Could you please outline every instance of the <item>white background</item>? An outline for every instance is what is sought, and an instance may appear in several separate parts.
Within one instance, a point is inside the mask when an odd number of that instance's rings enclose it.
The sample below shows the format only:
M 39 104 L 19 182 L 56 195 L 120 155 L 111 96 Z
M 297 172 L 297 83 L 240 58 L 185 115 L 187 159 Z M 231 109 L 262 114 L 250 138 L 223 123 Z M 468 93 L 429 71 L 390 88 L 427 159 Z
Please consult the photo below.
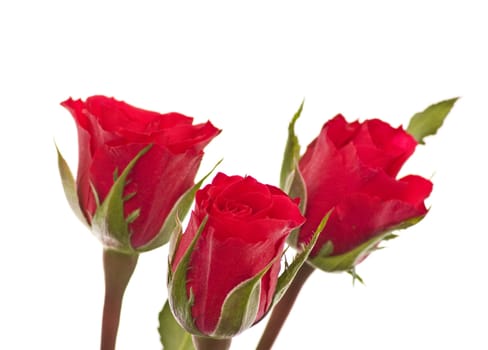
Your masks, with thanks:
M 488 294 L 486 268 L 488 192 L 485 165 L 487 161 L 487 14 L 482 1 L 329 1 L 193 1 L 6 1 L 0 3 L 0 143 L 1 160 L 0 349 L 97 349 L 103 293 L 100 245 L 73 215 L 66 202 L 58 176 L 54 138 L 75 172 L 77 159 L 76 131 L 71 115 L 58 104 L 70 96 L 82 99 L 94 94 L 105 94 L 146 109 L 162 112 L 178 111 L 194 117 L 198 123 L 209 119 L 224 131 L 208 148 L 199 174 L 207 172 L 218 159 L 225 157 L 219 169 L 228 174 L 252 175 L 263 182 L 277 185 L 288 122 L 304 97 L 307 103 L 296 130 L 304 147 L 314 138 L 323 123 L 340 111 L 350 120 L 378 117 L 398 126 L 432 103 L 456 96 L 462 96 L 438 134 L 426 140 L 402 171 L 432 177 L 435 187 L 428 203 L 432 210 L 423 222 L 407 231 L 357 267 L 367 286 L 352 286 L 350 276 L 315 272 L 305 287 L 274 349 L 487 349 Z M 120 329 L 118 349 L 160 349 L 156 318 L 166 296 L 166 247 L 141 256 L 134 276 L 127 291 Z M 252 350 L 263 328 L 264 322 L 234 339 L 234 349 Z

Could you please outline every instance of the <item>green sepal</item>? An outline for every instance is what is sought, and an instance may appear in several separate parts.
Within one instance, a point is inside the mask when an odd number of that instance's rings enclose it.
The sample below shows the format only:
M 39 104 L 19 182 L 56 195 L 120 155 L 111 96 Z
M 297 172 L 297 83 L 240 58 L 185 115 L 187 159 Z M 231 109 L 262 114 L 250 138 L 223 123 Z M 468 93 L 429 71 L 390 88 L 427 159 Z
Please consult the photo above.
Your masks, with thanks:
M 295 125 L 302 112 L 304 104 L 304 99 L 290 122 L 288 128 L 288 137 L 284 153 L 280 177 L 280 188 L 292 198 L 299 198 L 300 200 L 299 207 L 302 214 L 305 213 L 307 202 L 307 194 L 304 180 L 299 168 L 298 164 L 300 156 L 300 146 L 298 138 L 295 133 Z M 296 248 L 299 229 L 294 229 L 288 237 L 288 243 Z
M 298 166 L 297 166 L 293 173 L 293 179 L 290 187 L 287 193 L 291 198 L 300 198 L 299 208 L 302 214 L 305 214 L 307 202 L 307 194 L 306 185 L 302 174 Z
M 191 334 L 181 327 L 174 317 L 171 311 L 168 301 L 166 301 L 162 310 L 159 315 L 159 325 L 158 329 L 160 336 L 161 343 L 164 350 L 195 350 L 195 347 L 193 345 L 192 338 Z
M 374 237 L 350 251 L 343 254 L 330 256 L 333 252 L 333 245 L 331 241 L 329 241 L 323 246 L 318 254 L 314 258 L 309 259 L 309 263 L 313 266 L 327 272 L 332 272 L 349 271 L 355 267 L 361 260 L 372 252 L 377 249 L 377 245 L 383 240 L 391 238 L 392 231 L 404 229 L 417 223 L 422 220 L 425 215 L 423 215 L 405 221 L 398 225 L 392 227 Z
M 130 172 L 141 157 L 148 152 L 152 145 L 148 145 L 139 152 L 129 163 L 114 183 L 111 188 L 107 196 L 102 203 L 97 209 L 92 221 L 92 231 L 101 241 L 105 247 L 120 252 L 128 254 L 135 254 L 137 253 L 130 244 L 130 234 L 127 220 L 124 216 L 124 190 L 127 178 Z M 131 220 L 132 214 L 127 219 Z
M 289 124 L 288 129 L 288 137 L 284 153 L 281 171 L 280 176 L 280 188 L 288 193 L 289 186 L 291 186 L 292 179 L 290 176 L 297 166 L 298 161 L 300 156 L 300 145 L 294 129 L 295 128 L 295 124 L 302 112 L 304 104 L 304 99 Z
M 319 236 L 322 232 L 325 227 L 328 220 L 332 211 L 332 210 L 325 215 L 319 224 L 315 231 L 315 232 L 307 246 L 303 248 L 303 249 L 300 253 L 296 255 L 293 261 L 280 276 L 278 279 L 277 285 L 273 300 L 273 304 L 275 304 L 279 301 L 286 291 L 292 282 L 296 275 L 299 270 L 302 266 L 308 259 L 309 255 L 316 243 Z
M 91 191 L 95 201 L 96 207 L 97 209 L 100 205 L 100 200 L 97 192 L 95 188 L 95 187 L 91 181 L 89 183 Z
M 306 210 L 307 202 L 307 194 L 306 185 L 301 172 L 298 167 L 292 172 L 291 176 L 293 176 L 291 185 L 288 190 L 287 194 L 292 198 L 300 198 L 299 209 L 304 216 Z M 297 228 L 292 231 L 288 237 L 287 242 L 292 246 L 298 248 L 298 234 L 301 228 Z
M 251 327 L 256 322 L 256 318 L 259 307 L 261 288 L 261 278 L 265 275 L 280 256 L 274 259 L 263 269 L 256 275 L 241 283 L 234 288 L 226 297 L 223 303 L 218 323 L 214 331 L 210 336 L 217 338 L 230 338 Z
M 164 222 L 163 225 L 156 236 L 146 244 L 136 249 L 141 252 L 148 251 L 159 247 L 167 243 L 175 233 L 178 228 L 178 221 L 183 220 L 191 207 L 196 193 L 203 183 L 213 172 L 222 161 L 220 159 L 215 165 L 204 177 L 188 190 L 178 199 L 170 212 Z
M 66 198 L 71 208 L 80 221 L 88 227 L 90 226 L 81 209 L 77 192 L 75 180 L 69 167 L 67 163 L 61 154 L 56 144 L 55 145 L 56 149 L 58 158 L 58 165 L 59 171 L 61 178 L 64 191 Z
M 458 97 L 446 100 L 445 100 L 432 105 L 428 107 L 423 111 L 415 114 L 411 119 L 407 128 L 407 132 L 415 138 L 419 144 L 424 144 L 424 138 L 428 136 L 436 134 L 437 130 L 441 127 L 445 119 L 458 99 Z
M 364 285 L 365 284 L 363 279 L 357 273 L 355 267 L 354 267 L 347 271 L 347 273 L 352 276 L 352 281 L 353 287 L 355 284 L 356 279 L 358 281 L 362 284 Z
M 170 238 L 169 244 L 168 261 L 172 264 L 175 253 L 179 243 L 182 236 L 183 230 L 182 224 L 177 215 L 176 220 L 176 225 L 173 233 Z
M 188 266 L 191 256 L 195 248 L 196 244 L 202 233 L 209 217 L 205 217 L 200 225 L 196 234 L 173 274 L 172 272 L 171 261 L 168 270 L 168 289 L 169 303 L 172 311 L 176 318 L 184 329 L 192 334 L 199 335 L 203 335 L 197 328 L 194 323 L 191 311 L 191 309 L 193 302 L 193 296 L 190 290 L 190 296 L 187 295 L 187 288 L 186 290 Z

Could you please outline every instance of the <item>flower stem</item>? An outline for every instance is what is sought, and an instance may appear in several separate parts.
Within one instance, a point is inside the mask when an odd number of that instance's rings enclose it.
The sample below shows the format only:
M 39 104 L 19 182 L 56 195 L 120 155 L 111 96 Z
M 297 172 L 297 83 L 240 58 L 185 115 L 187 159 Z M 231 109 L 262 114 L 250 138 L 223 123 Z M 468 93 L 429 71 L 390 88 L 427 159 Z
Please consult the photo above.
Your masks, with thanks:
M 105 295 L 103 313 L 100 350 L 115 350 L 116 340 L 120 317 L 122 302 L 125 290 L 135 268 L 137 263 L 138 255 L 130 255 L 124 254 L 111 250 L 104 250 L 103 255 L 103 263 L 105 275 Z
M 275 341 L 292 308 L 295 301 L 301 289 L 308 278 L 315 269 L 305 262 L 302 266 L 295 277 L 290 286 L 281 299 L 274 307 L 265 329 L 257 346 L 256 350 L 269 350 Z
M 201 337 L 194 335 L 193 336 L 193 343 L 195 347 L 196 350 L 226 350 L 230 349 L 231 342 L 232 340 L 231 338 L 225 339 L 217 339 L 211 338 Z

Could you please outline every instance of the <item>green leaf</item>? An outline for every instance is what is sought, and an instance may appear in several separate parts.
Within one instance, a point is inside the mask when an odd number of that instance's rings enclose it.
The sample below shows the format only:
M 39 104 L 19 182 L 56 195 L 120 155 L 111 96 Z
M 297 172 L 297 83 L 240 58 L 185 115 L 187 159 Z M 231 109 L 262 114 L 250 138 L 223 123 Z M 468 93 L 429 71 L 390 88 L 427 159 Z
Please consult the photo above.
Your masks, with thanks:
M 299 142 L 294 130 L 296 122 L 300 116 L 302 112 L 304 104 L 304 100 L 302 103 L 289 124 L 288 131 L 288 137 L 287 142 L 285 148 L 281 171 L 280 178 L 280 188 L 287 192 L 289 186 L 291 185 L 292 179 L 290 179 L 290 175 L 294 170 L 297 166 L 298 160 L 300 156 L 300 147 Z
M 174 273 L 169 273 L 168 289 L 169 301 L 170 306 L 173 313 L 184 329 L 193 334 L 202 335 L 196 327 L 194 323 L 191 310 L 193 296 L 190 292 L 190 296 L 187 295 L 186 283 L 187 281 L 186 277 L 189 266 L 190 259 L 197 242 L 201 235 L 209 217 L 205 217 L 193 239 L 178 265 Z M 171 271 L 171 266 L 169 266 L 168 271 Z
M 60 174 L 65 195 L 71 208 L 77 217 L 88 227 L 90 226 L 81 209 L 77 192 L 76 185 L 74 178 L 70 169 L 67 163 L 61 154 L 56 144 L 55 146 L 57 151 L 58 161 L 58 166 Z
M 92 230 L 99 238 L 106 247 L 123 253 L 132 254 L 136 253 L 130 243 L 130 235 L 127 220 L 124 216 L 124 205 L 123 194 L 127 179 L 130 172 L 141 157 L 148 152 L 152 145 L 148 145 L 139 152 L 129 163 L 112 186 L 107 196 L 101 205 L 97 209 L 92 221 Z
M 279 301 L 286 291 L 292 282 L 296 275 L 299 270 L 308 258 L 311 251 L 315 245 L 319 236 L 322 232 L 329 218 L 332 210 L 325 215 L 319 224 L 311 240 L 308 245 L 304 248 L 302 252 L 298 254 L 288 268 L 282 273 L 278 279 L 277 285 L 273 301 L 274 305 Z
M 274 259 L 262 270 L 255 276 L 237 285 L 226 297 L 222 306 L 220 317 L 216 328 L 212 334 L 213 337 L 226 338 L 230 338 L 251 327 L 255 322 L 259 306 L 261 287 L 261 280 L 264 275 L 279 258 L 279 256 Z
M 407 132 L 411 134 L 416 139 L 419 144 L 424 144 L 424 138 L 428 136 L 436 134 L 437 130 L 441 127 L 445 119 L 458 99 L 458 97 L 446 100 L 445 100 L 432 105 L 427 108 L 423 111 L 415 114 L 411 119 L 407 128 Z
M 159 325 L 158 330 L 160 334 L 161 342 L 164 350 L 195 350 L 193 345 L 192 338 L 191 334 L 185 331 L 178 323 L 171 312 L 170 307 L 168 301 L 166 301 L 162 310 L 159 315 Z
M 376 249 L 377 244 L 385 239 L 391 237 L 391 232 L 397 230 L 406 228 L 415 224 L 422 220 L 424 216 L 413 218 L 388 229 L 384 232 L 376 236 L 352 250 L 346 253 L 333 256 L 329 256 L 333 251 L 333 244 L 329 241 L 314 258 L 309 259 L 309 263 L 315 267 L 324 271 L 329 272 L 348 271 L 353 268 L 360 261 Z
M 165 220 L 162 227 L 157 235 L 149 242 L 143 246 L 139 247 L 137 251 L 148 251 L 161 246 L 167 243 L 178 228 L 178 221 L 181 221 L 186 215 L 191 207 L 196 193 L 203 183 L 217 167 L 222 161 L 221 159 L 206 175 L 178 199 Z

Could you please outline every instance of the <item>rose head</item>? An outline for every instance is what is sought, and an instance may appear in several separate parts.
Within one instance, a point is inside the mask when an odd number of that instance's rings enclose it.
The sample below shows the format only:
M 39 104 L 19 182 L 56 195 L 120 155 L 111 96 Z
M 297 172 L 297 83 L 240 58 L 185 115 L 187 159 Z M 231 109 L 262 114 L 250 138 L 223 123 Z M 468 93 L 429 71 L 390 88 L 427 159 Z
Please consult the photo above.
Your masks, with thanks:
M 261 319 L 271 307 L 280 268 L 280 260 L 286 239 L 291 230 L 301 225 L 304 221 L 296 203 L 278 188 L 260 183 L 251 177 L 229 176 L 218 173 L 211 184 L 197 192 L 195 208 L 192 213 L 188 227 L 180 239 L 170 263 L 170 287 L 169 298 L 172 309 L 180 323 L 189 331 L 195 334 L 219 337 L 230 337 L 242 331 Z M 177 281 L 180 277 L 183 282 L 178 292 Z M 189 305 L 187 310 L 185 300 L 189 300 Z
M 69 99 L 61 104 L 71 112 L 75 120 L 78 133 L 79 149 L 79 158 L 76 182 L 76 191 L 81 211 L 88 224 L 92 226 L 97 215 L 97 211 L 110 193 L 116 191 L 114 184 L 122 176 L 120 187 L 123 206 L 120 210 L 120 221 L 124 221 L 128 235 L 126 244 L 135 251 L 155 238 L 176 201 L 194 184 L 194 179 L 203 155 L 203 149 L 220 131 L 209 122 L 192 126 L 193 119 L 178 113 L 161 114 L 137 108 L 120 101 L 102 96 L 91 96 L 86 101 Z M 106 246 L 117 249 L 120 242 L 114 242 L 112 235 L 121 235 L 120 231 L 98 234 Z
M 427 211 L 424 202 L 432 190 L 432 183 L 422 177 L 410 175 L 397 180 L 396 176 L 404 163 L 414 151 L 417 144 L 414 138 L 400 127 L 395 129 L 386 123 L 376 119 L 363 122 L 347 123 L 343 116 L 339 115 L 324 124 L 319 135 L 309 146 L 299 162 L 299 168 L 305 184 L 307 201 L 305 215 L 307 220 L 299 232 L 298 241 L 289 243 L 296 246 L 308 241 L 318 223 L 325 213 L 332 209 L 331 215 L 310 256 L 311 262 L 318 267 L 328 271 L 348 270 L 363 259 L 391 229 L 408 223 L 425 215 Z M 352 252 L 359 249 L 349 257 L 354 259 L 344 265 L 340 259 L 332 259 Z

